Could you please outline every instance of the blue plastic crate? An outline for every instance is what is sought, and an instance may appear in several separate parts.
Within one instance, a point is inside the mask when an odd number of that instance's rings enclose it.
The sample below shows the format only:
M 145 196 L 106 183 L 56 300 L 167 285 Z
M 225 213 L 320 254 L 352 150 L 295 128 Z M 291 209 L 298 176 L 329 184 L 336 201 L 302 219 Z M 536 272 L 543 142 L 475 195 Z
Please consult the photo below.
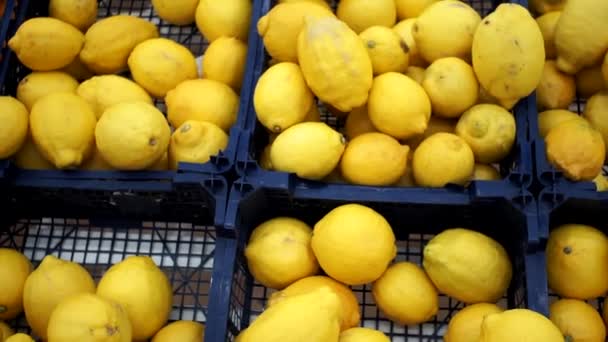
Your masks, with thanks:
M 228 174 L 233 168 L 236 156 L 240 128 L 244 123 L 246 104 L 250 102 L 252 91 L 251 87 L 253 76 L 251 71 L 254 67 L 256 46 L 258 42 L 255 26 L 260 13 L 260 0 L 252 0 L 253 4 L 252 23 L 248 43 L 249 49 L 245 74 L 240 95 L 240 108 L 237 121 L 231 129 L 229 143 L 225 150 L 212 157 L 210 161 L 204 164 L 192 163 L 180 163 L 180 170 L 184 171 L 203 172 L 219 174 Z M 99 0 L 98 19 L 118 14 L 126 14 L 140 17 L 156 24 L 161 36 L 178 42 L 190 49 L 195 56 L 200 56 L 204 53 L 209 43 L 200 33 L 195 24 L 184 26 L 178 26 L 167 23 L 156 15 L 149 0 Z M 11 49 L 5 48 L 6 55 L 0 67 L 0 82 L 2 95 L 15 95 L 19 81 L 31 72 L 20 63 Z M 48 15 L 48 0 L 19 0 L 19 14 L 7 36 L 7 40 L 13 35 L 19 25 L 25 20 L 29 18 Z M 164 100 L 156 99 L 155 103 L 159 109 L 165 110 Z M 39 177 L 44 177 L 45 173 L 41 172 Z M 9 0 L 10 4 L 15 0 Z
M 245 121 L 239 142 L 236 164 L 236 170 L 240 177 L 246 177 L 248 181 L 263 186 L 290 188 L 295 187 L 304 187 L 317 188 L 325 183 L 305 180 L 293 174 L 264 170 L 258 163 L 259 156 L 268 142 L 269 136 L 267 131 L 258 121 L 253 105 L 253 96 L 248 103 Z M 500 165 L 500 172 L 503 178 L 501 181 L 477 181 L 473 182 L 479 192 L 490 195 L 498 192 L 507 193 L 513 191 L 518 192 L 529 187 L 532 182 L 532 148 L 527 136 L 528 130 L 527 126 L 529 107 L 535 102 L 533 98 L 525 98 L 516 105 L 514 111 L 517 128 L 516 140 L 511 153 Z M 266 68 L 270 57 L 266 54 L 262 39 L 258 38 L 256 55 L 257 61 L 253 71 L 253 77 L 252 90 L 254 90 L 258 79 Z M 521 3 L 521 1 L 474 0 L 465 1 L 474 8 L 483 16 L 487 15 L 503 2 Z M 343 121 L 332 115 L 324 114 L 325 110 L 321 110 L 322 116 L 322 121 L 339 130 L 343 127 Z M 438 196 L 450 196 L 452 192 L 467 193 L 466 189 L 454 186 L 441 189 L 432 189 L 432 193 Z M 263 0 L 261 8 L 263 14 L 267 13 L 277 1 L 271 0 Z M 403 197 L 418 190 L 411 188 L 401 188 Z M 378 188 L 378 191 L 385 191 L 388 187 Z
M 420 264 L 422 259 L 422 249 L 432 236 L 450 227 L 465 227 L 483 232 L 500 242 L 508 251 L 514 267 L 514 277 L 507 295 L 500 303 L 508 308 L 525 307 L 546 313 L 546 302 L 539 300 L 538 287 L 544 284 L 544 265 L 528 240 L 530 235 L 535 235 L 537 227 L 536 203 L 531 194 L 526 192 L 510 200 L 498 197 L 486 198 L 474 196 L 439 200 L 422 193 L 403 199 L 386 192 L 363 189 L 354 192 L 342 191 L 330 196 L 317 196 L 319 192 L 309 189 L 295 189 L 292 193 L 280 188 L 260 187 L 238 180 L 231 189 L 225 227 L 232 230 L 237 239 L 222 239 L 221 263 L 216 263 L 210 308 L 210 318 L 206 341 L 220 342 L 233 341 L 236 335 L 249 324 L 252 318 L 263 310 L 271 291 L 255 282 L 248 270 L 243 250 L 251 232 L 256 226 L 268 219 L 279 216 L 291 216 L 302 220 L 312 225 L 332 209 L 346 203 L 360 203 L 375 209 L 385 217 L 392 226 L 397 238 L 398 253 L 397 260 L 408 260 Z M 449 320 L 464 305 L 443 295 L 440 299 L 440 310 L 436 318 L 421 326 L 403 327 L 392 323 L 380 313 L 373 302 L 369 285 L 352 288 L 361 303 L 362 322 L 366 326 L 382 330 L 395 341 L 440 341 Z

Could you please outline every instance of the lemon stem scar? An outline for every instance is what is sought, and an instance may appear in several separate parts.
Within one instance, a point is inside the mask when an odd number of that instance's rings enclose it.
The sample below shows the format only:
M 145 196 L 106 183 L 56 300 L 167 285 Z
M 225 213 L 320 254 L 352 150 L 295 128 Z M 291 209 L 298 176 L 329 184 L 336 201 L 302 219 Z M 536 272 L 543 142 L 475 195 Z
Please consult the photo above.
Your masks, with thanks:
M 573 342 L 575 341 L 573 337 L 569 335 L 567 335 L 564 337 L 564 341 L 567 342 Z
M 180 130 L 182 133 L 186 133 L 187 132 L 191 129 L 191 125 L 190 124 L 186 124 L 182 126 Z
M 280 133 L 282 130 L 280 126 L 276 125 L 273 126 L 273 131 L 276 133 Z
M 8 311 L 8 308 L 5 306 L 0 305 L 0 313 L 4 313 L 4 312 Z
M 567 246 L 563 248 L 563 249 L 564 254 L 568 254 L 567 255 L 572 253 L 572 248 L 569 246 Z
M 376 43 L 375 42 L 370 40 L 370 41 L 367 42 L 367 47 L 370 48 L 370 49 L 375 47 L 376 45 Z
M 158 138 L 157 140 L 154 136 L 153 138 L 150 138 L 149 143 L 150 146 L 155 146 L 158 142 Z

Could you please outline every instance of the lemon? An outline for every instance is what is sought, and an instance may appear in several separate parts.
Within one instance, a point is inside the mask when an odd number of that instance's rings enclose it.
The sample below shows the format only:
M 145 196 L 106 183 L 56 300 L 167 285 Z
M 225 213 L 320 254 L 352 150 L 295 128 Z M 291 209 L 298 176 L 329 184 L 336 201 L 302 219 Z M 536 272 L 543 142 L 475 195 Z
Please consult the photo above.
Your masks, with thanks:
M 366 47 L 371 60 L 374 74 L 377 75 L 392 71 L 397 72 L 405 72 L 408 66 L 409 60 L 409 48 L 397 33 L 388 27 L 380 26 L 371 26 L 359 34 Z
M 473 174 L 474 168 L 474 155 L 471 149 L 464 140 L 456 135 L 449 133 L 437 133 L 422 141 L 415 150 L 413 156 L 412 165 L 413 173 L 416 184 L 425 187 L 442 187 L 450 183 L 463 185 L 469 182 Z
M 421 134 L 413 137 L 407 140 L 407 144 L 411 147 L 412 152 L 419 146 L 422 141 L 436 133 L 444 132 L 445 133 L 454 133 L 455 127 L 457 122 L 454 120 L 446 119 L 432 115 L 430 119 L 426 130 Z
M 249 269 L 254 278 L 264 286 L 276 289 L 282 289 L 299 279 L 317 274 L 319 270 L 319 266 L 312 251 L 310 244 L 312 233 L 312 229 L 305 223 L 296 219 L 287 217 L 279 217 L 265 222 L 255 228 L 252 232 L 245 250 L 245 255 Z
M 173 295 L 171 285 L 167 277 L 151 258 L 146 256 L 129 256 L 119 263 L 113 265 L 103 276 L 98 284 L 97 295 L 108 300 L 115 302 L 123 306 L 131 323 L 133 340 L 146 340 L 158 332 L 166 323 L 172 308 Z
M 539 14 L 543 14 L 554 11 L 561 11 L 566 4 L 567 0 L 529 0 L 529 8 L 535 12 Z
M 383 333 L 377 330 L 366 328 L 356 327 L 358 328 L 352 328 L 342 332 L 339 338 L 339 342 L 390 342 L 390 339 Z
M 354 31 L 358 34 L 372 26 L 379 26 L 392 27 L 396 21 L 396 8 L 394 0 L 341 0 L 338 5 L 337 12 L 337 17 L 348 25 Z
M 222 36 L 233 37 L 243 41 L 247 41 L 249 27 L 252 9 L 252 4 L 250 0 L 226 0 L 222 1 L 208 0 L 201 0 L 198 5 L 195 16 L 196 24 L 198 28 L 205 38 L 211 42 Z
M 81 60 L 80 58 L 76 58 L 69 64 L 64 68 L 57 70 L 66 73 L 72 76 L 75 80 L 82 81 L 88 79 L 94 76 L 94 75 L 88 68 Z
M 205 78 L 218 81 L 228 85 L 237 91 L 241 88 L 246 64 L 247 54 L 247 45 L 238 39 L 230 37 L 220 37 L 212 42 L 208 47 L 204 55 L 203 62 L 203 68 L 202 77 Z
M 413 26 L 413 36 L 416 42 L 419 53 L 426 61 L 431 63 L 440 58 L 447 57 L 458 57 L 465 60 L 470 60 L 473 37 L 477 27 L 481 21 L 480 15 L 470 6 L 466 3 L 455 0 L 446 0 L 436 2 L 427 7 L 425 11 L 417 18 Z M 450 36 L 450 40 L 445 38 Z
M 561 299 L 551 304 L 550 309 L 550 320 L 557 326 L 564 336 L 565 341 L 605 341 L 606 337 L 606 328 L 600 314 L 590 305 L 580 300 L 568 299 Z
M 82 31 L 86 31 L 97 19 L 98 4 L 96 0 L 49 0 L 49 16 L 56 18 L 73 26 Z
M 577 114 L 567 110 L 559 109 L 554 110 L 549 110 L 539 113 L 538 117 L 538 121 L 539 133 L 541 137 L 545 138 L 551 129 L 566 121 L 573 120 L 579 120 L 584 121 L 583 117 Z
M 402 177 L 406 170 L 409 150 L 407 145 L 402 146 L 397 140 L 388 135 L 380 133 L 366 133 L 356 137 L 349 142 L 343 154 L 340 164 L 341 173 L 348 182 L 359 185 L 380 186 L 387 186 L 395 183 Z M 382 150 L 382 154 L 377 152 Z
M 399 19 L 415 18 L 422 14 L 427 7 L 440 0 L 396 0 L 397 15 Z
M 307 85 L 303 75 L 297 64 L 287 62 L 283 62 L 272 66 L 261 75 L 255 88 L 253 101 L 258 120 L 268 129 L 273 132 L 279 133 L 296 124 L 304 121 L 314 101 L 314 97 Z
M 601 174 L 598 174 L 593 180 L 596 186 L 596 190 L 600 192 L 604 191 L 608 191 L 608 178 L 605 176 Z
M 448 327 L 443 337 L 444 342 L 478 342 L 481 332 L 481 325 L 485 317 L 490 314 L 503 312 L 503 309 L 494 304 L 482 303 L 467 306 L 459 311 L 450 319 Z
M 134 82 L 126 78 L 115 75 L 103 75 L 93 77 L 79 85 L 76 91 L 78 95 L 89 103 L 95 112 L 97 119 L 101 118 L 104 111 L 113 105 L 126 102 L 137 102 L 139 101 L 153 104 L 152 98 L 143 88 Z
M 22 333 L 18 333 L 16 334 L 11 336 L 4 340 L 4 342 L 35 342 L 35 340 L 30 336 Z
M 546 61 L 544 67 L 542 76 L 539 84 L 536 90 L 537 100 L 537 105 L 540 110 L 549 109 L 567 109 L 571 103 L 575 100 L 576 92 L 576 85 L 574 76 L 563 73 L 558 69 L 555 61 Z
M 210 122 L 218 126 L 227 132 L 236 121 L 239 103 L 239 97 L 230 87 L 222 83 L 216 81 L 204 79 L 187 80 L 180 84 L 174 89 L 168 92 L 165 100 L 167 107 L 167 118 L 173 127 L 178 127 L 188 120 L 193 120 Z
M 211 156 L 215 156 L 221 151 L 225 149 L 228 144 L 229 137 L 224 131 L 213 123 L 191 120 L 189 120 L 176 129 L 172 135 L 169 147 L 169 161 L 171 170 L 178 170 L 178 162 L 200 163 L 204 163 L 210 160 Z
M 49 71 L 47 72 L 32 72 L 20 81 L 17 88 L 17 99 L 23 103 L 28 108 L 26 109 L 31 110 L 35 102 L 46 95 L 57 92 L 70 92 L 75 93 L 79 83 L 73 77 L 66 73 L 55 71 Z
M 331 8 L 327 2 L 325 1 L 327 0 L 279 0 L 278 3 L 288 3 L 303 2 L 307 2 L 317 4 L 327 9 L 331 10 Z
M 29 134 L 25 141 L 19 150 L 15 153 L 14 157 L 14 161 L 17 166 L 24 169 L 47 170 L 55 169 L 55 166 L 45 159 L 39 151 L 33 140 Z
M 500 174 L 496 168 L 491 165 L 484 164 L 480 164 L 476 163 L 475 166 L 473 175 L 472 180 L 500 180 L 501 178 Z
M 367 110 L 367 106 L 364 106 L 353 109 L 347 117 L 344 128 L 345 134 L 347 138 L 351 140 L 360 135 L 366 133 L 377 132 L 376 128 L 373 125 L 369 118 Z
M 177 1 L 173 0 L 152 0 L 152 6 L 160 18 L 174 25 L 187 25 L 192 24 L 195 20 L 196 9 L 199 2 L 198 0 L 181 0 Z
M 42 98 L 35 103 L 30 114 L 31 133 L 34 141 L 42 155 L 59 169 L 72 168 L 79 166 L 92 152 L 95 138 L 94 134 L 96 123 L 96 117 L 89 104 L 83 99 L 72 93 L 61 92 L 53 93 Z
M 92 71 L 98 74 L 111 74 L 119 72 L 127 68 L 128 58 L 136 46 L 140 43 L 146 40 L 159 37 L 157 26 L 144 19 L 138 17 L 126 15 L 114 15 L 100 20 L 91 26 L 87 31 L 85 35 L 85 43 L 80 54 L 80 58 L 85 65 Z
M 204 340 L 204 336 L 205 326 L 201 323 L 190 321 L 176 321 L 164 327 L 152 338 L 151 342 L 171 342 L 175 341 L 192 342 L 198 342 Z
M 360 313 L 359 304 L 352 290 L 348 287 L 326 276 L 311 276 L 296 281 L 281 291 L 273 293 L 268 300 L 267 306 L 269 307 L 283 300 L 299 295 L 312 292 L 323 287 L 328 287 L 339 297 L 342 307 L 342 311 L 341 330 L 344 331 L 348 329 L 359 325 L 360 319 Z
M 330 174 L 333 169 L 337 166 L 345 148 L 345 138 L 339 133 L 324 123 L 316 122 L 305 122 L 294 125 L 282 132 L 272 144 L 270 152 L 270 160 L 272 165 L 275 170 L 285 172 L 295 173 L 300 177 L 313 180 L 319 180 Z
M 559 295 L 568 298 L 585 300 L 605 295 L 608 290 L 608 274 L 604 271 L 608 265 L 608 238 L 599 230 L 591 226 L 575 224 L 566 224 L 558 227 L 551 231 L 546 249 L 547 265 L 547 274 L 549 287 Z
M 606 151 L 602 135 L 587 122 L 583 120 L 568 120 L 551 129 L 545 138 L 547 158 L 550 163 L 559 170 L 563 171 L 566 177 L 574 181 L 585 180 L 591 180 L 597 176 L 600 172 L 604 163 Z
M 415 81 L 419 84 L 420 84 L 421 86 L 425 76 L 425 69 L 424 69 L 420 67 L 413 66 L 409 66 L 404 74 L 409 77 Z
M 25 106 L 16 99 L 10 96 L 0 96 L 0 106 L 2 109 L 0 112 L 0 122 L 3 122 L 0 126 L 0 159 L 4 159 L 10 157 L 18 151 L 24 143 L 28 134 L 28 127 L 29 115 Z
M 481 325 L 481 334 L 478 342 L 485 342 L 530 341 L 557 342 L 563 342 L 564 338 L 557 327 L 546 317 L 533 311 L 526 309 L 514 309 L 498 313 L 491 314 L 485 317 Z
M 171 132 L 164 115 L 155 107 L 145 102 L 127 102 L 112 106 L 104 112 L 95 129 L 95 135 L 97 146 L 103 158 L 114 168 L 124 170 L 139 170 L 147 168 L 156 162 L 167 150 L 169 143 Z
M 590 67 L 581 69 L 576 75 L 576 88 L 577 92 L 580 96 L 584 98 L 588 98 L 598 92 L 607 88 L 606 86 L 607 84 L 604 79 L 602 75 L 602 66 L 600 65 Z
M 47 255 L 42 261 L 36 270 L 34 270 L 25 282 L 23 301 L 25 314 L 28 323 L 35 334 L 45 340 L 47 339 L 47 329 L 49 320 L 53 311 L 59 303 L 71 296 L 83 293 L 93 294 L 95 291 L 95 282 L 89 273 L 79 264 L 59 259 L 51 255 Z
M 78 55 L 84 43 L 84 35 L 76 28 L 55 18 L 43 17 L 38 17 L 27 20 L 21 24 L 13 37 L 9 40 L 8 45 L 15 53 L 20 61 L 30 69 L 37 71 L 48 71 L 62 68 L 71 63 L 74 58 Z
M 8 320 L 16 318 L 23 310 L 23 293 L 26 280 L 32 270 L 32 266 L 29 260 L 22 254 L 16 250 L 5 248 L 0 248 L 0 277 L 5 280 L 0 284 L 0 320 Z
M 128 59 L 128 65 L 134 80 L 152 95 L 159 98 L 163 97 L 171 90 L 184 81 L 198 78 L 198 71 L 194 55 L 185 47 L 169 39 L 163 38 L 156 38 L 147 40 L 137 45 L 133 50 Z
M 454 118 L 458 117 L 477 102 L 479 90 L 479 86 L 472 67 L 464 61 L 455 57 L 438 58 L 426 69 L 422 85 L 428 95 L 431 102 L 433 114 L 447 118 Z
M 408 61 L 408 65 L 413 66 L 417 66 L 422 67 L 428 65 L 420 55 L 417 47 L 416 42 L 413 36 L 412 28 L 416 21 L 415 17 L 410 19 L 406 19 L 401 21 L 394 26 L 393 29 L 401 38 L 405 44 L 408 48 Z
M 4 341 L 10 336 L 14 335 L 14 331 L 4 322 L 0 321 L 0 341 Z
M 50 316 L 48 328 L 48 342 L 93 342 L 102 341 L 131 342 L 131 327 L 127 313 L 123 307 L 119 304 L 102 298 L 94 294 L 88 293 L 80 293 L 65 299 L 58 304 Z
M 536 18 L 537 23 L 541 31 L 544 41 L 546 59 L 555 59 L 557 56 L 557 54 L 554 37 L 555 37 L 555 28 L 559 19 L 561 15 L 561 11 L 553 11 L 542 15 Z
M 396 254 L 395 237 L 392 229 L 388 222 L 378 213 L 372 209 L 358 204 L 347 204 L 335 208 L 323 217 L 314 227 L 312 239 L 312 248 L 322 269 L 332 278 L 348 285 L 360 285 L 375 281 L 382 275 Z M 366 253 L 360 253 L 363 249 Z
M 411 325 L 420 324 L 429 320 L 439 311 L 439 302 L 437 290 L 426 274 L 418 265 L 408 262 L 399 262 L 390 266 L 386 271 L 372 286 L 372 293 L 375 301 L 381 311 L 391 320 L 401 325 Z
M 476 105 L 464 113 L 459 120 L 455 130 L 456 134 L 464 140 L 470 147 L 475 157 L 475 160 L 481 163 L 493 163 L 498 162 L 505 158 L 510 152 L 515 140 L 516 130 L 516 125 L 515 120 L 512 114 L 500 106 L 488 104 Z
M 261 17 L 257 23 L 257 28 L 259 35 L 263 38 L 264 44 L 269 55 L 279 61 L 298 63 L 297 48 L 297 38 L 304 25 L 304 18 L 308 16 L 313 17 L 335 17 L 330 9 L 319 6 L 316 2 L 302 1 L 297 2 L 292 1 L 285 3 L 281 3 L 273 7 L 266 15 Z
M 478 232 L 461 228 L 448 229 L 437 235 L 425 246 L 423 253 L 423 264 L 426 272 L 439 291 L 467 304 L 471 304 L 484 302 L 493 303 L 499 300 L 505 293 L 510 283 L 512 275 L 512 265 L 504 248 L 497 242 L 491 238 Z
M 429 99 L 423 88 L 412 79 L 399 73 L 389 72 L 376 77 L 374 81 L 369 95 L 368 112 L 370 119 L 373 124 L 379 131 L 390 135 L 398 139 L 406 139 L 416 135 L 421 134 L 426 130 L 431 114 L 431 104 Z M 408 93 L 407 97 L 401 95 Z
M 608 143 L 608 91 L 601 91 L 589 98 L 587 102 L 583 113 L 583 117 L 588 120 L 591 125 L 598 131 L 600 132 L 603 138 L 605 144 Z

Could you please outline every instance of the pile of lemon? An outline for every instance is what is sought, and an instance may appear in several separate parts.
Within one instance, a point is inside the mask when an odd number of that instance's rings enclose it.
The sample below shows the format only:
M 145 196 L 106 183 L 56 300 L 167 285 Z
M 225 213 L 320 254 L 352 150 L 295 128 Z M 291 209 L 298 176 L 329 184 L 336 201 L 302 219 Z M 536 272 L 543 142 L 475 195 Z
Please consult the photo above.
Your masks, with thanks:
M 431 239 L 423 249 L 422 267 L 409 261 L 394 261 L 397 253 L 396 239 L 392 228 L 385 218 L 371 208 L 357 204 L 346 204 L 331 210 L 312 227 L 302 221 L 291 217 L 278 217 L 262 223 L 253 230 L 244 251 L 249 270 L 256 281 L 265 286 L 278 291 L 272 293 L 265 309 L 237 338 L 238 342 L 261 341 L 272 342 L 277 341 L 370 342 L 391 341 L 384 333 L 371 329 L 356 327 L 362 324 L 358 297 L 348 286 L 370 286 L 374 302 L 385 317 L 399 325 L 410 326 L 430 321 L 439 313 L 440 293 L 469 305 L 452 317 L 443 337 L 447 342 L 470 341 L 492 342 L 513 341 L 533 341 L 556 342 L 565 340 L 559 330 L 547 317 L 525 309 L 504 310 L 495 303 L 504 296 L 512 277 L 512 265 L 508 254 L 501 244 L 480 232 L 462 228 L 446 229 Z
M 260 154 L 260 165 L 268 169 L 293 173 L 305 179 L 330 181 L 339 180 L 361 185 L 442 187 L 449 183 L 464 185 L 474 179 L 500 179 L 496 165 L 509 155 L 515 141 L 516 123 L 510 111 L 519 100 L 533 92 L 540 82 L 545 58 L 543 37 L 540 29 L 526 8 L 516 4 L 502 4 L 484 19 L 467 3 L 455 0 L 340 0 L 335 13 L 324 0 L 281 1 L 257 22 L 257 29 L 271 58 L 270 66 L 261 76 L 254 90 L 254 105 L 258 120 L 269 132 L 269 143 Z M 341 120 L 345 120 L 344 130 L 339 132 L 319 120 L 319 104 Z
M 0 248 L 0 341 L 7 342 L 34 342 L 31 336 L 20 333 L 16 335 L 4 321 L 14 319 L 24 312 L 26 320 L 34 335 L 45 341 L 52 342 L 115 341 L 125 342 L 150 340 L 154 342 L 179 341 L 202 341 L 205 327 L 200 323 L 188 321 L 177 321 L 167 325 L 173 302 L 173 292 L 171 284 L 164 272 L 148 256 L 130 256 L 109 268 L 96 286 L 94 280 L 85 268 L 76 263 L 60 259 L 51 255 L 46 256 L 35 270 L 30 262 L 24 255 L 13 249 Z
M 157 15 L 167 22 L 176 25 L 196 24 L 203 35 L 210 43 L 203 57 L 201 73 L 198 68 L 196 58 L 188 48 L 175 41 L 160 37 L 157 25 L 142 18 L 120 14 L 97 20 L 98 0 L 50 0 L 48 17 L 38 17 L 25 21 L 8 43 L 22 64 L 33 71 L 18 84 L 16 97 L 0 96 L 0 159 L 13 158 L 19 167 L 33 169 L 141 170 L 148 169 L 161 170 L 176 169 L 179 162 L 203 163 L 227 147 L 229 130 L 236 120 L 247 52 L 246 42 L 252 7 L 250 0 L 189 0 L 185 1 L 153 0 L 152 4 Z M 167 111 L 166 116 L 154 106 L 154 99 L 164 99 Z M 131 79 L 117 75 L 128 70 Z

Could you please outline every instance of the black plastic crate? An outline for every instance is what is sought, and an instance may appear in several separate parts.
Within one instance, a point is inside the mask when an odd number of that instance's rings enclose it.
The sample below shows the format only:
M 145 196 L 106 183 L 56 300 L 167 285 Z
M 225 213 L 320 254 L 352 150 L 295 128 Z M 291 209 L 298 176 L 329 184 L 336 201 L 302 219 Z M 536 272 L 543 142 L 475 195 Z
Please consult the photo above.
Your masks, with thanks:
M 213 328 L 207 332 L 212 341 L 233 341 L 236 335 L 250 323 L 251 319 L 262 311 L 272 291 L 255 282 L 248 270 L 243 250 L 251 232 L 257 225 L 273 217 L 290 216 L 300 219 L 312 225 L 333 208 L 348 203 L 359 203 L 373 208 L 385 217 L 393 227 L 397 240 L 398 251 L 397 260 L 406 260 L 421 264 L 423 247 L 436 234 L 451 227 L 464 227 L 480 231 L 499 241 L 509 253 L 514 268 L 513 279 L 507 294 L 500 303 L 508 308 L 523 307 L 546 313 L 546 303 L 538 295 L 538 283 L 544 284 L 544 265 L 528 240 L 531 235 L 535 235 L 537 227 L 536 203 L 531 194 L 526 192 L 511 200 L 499 197 L 489 198 L 462 196 L 441 200 L 422 194 L 404 200 L 390 194 L 367 189 L 351 192 L 344 191 L 325 197 L 310 189 L 298 189 L 290 194 L 280 188 L 259 187 L 237 180 L 231 191 L 225 226 L 228 230 L 233 229 L 236 239 L 225 241 L 225 250 L 222 265 L 216 264 L 217 275 L 213 283 L 223 290 L 222 294 L 211 299 L 211 309 L 214 313 L 209 323 Z M 440 310 L 435 318 L 424 325 L 405 327 L 392 323 L 379 312 L 373 301 L 370 285 L 352 287 L 361 304 L 362 325 L 382 330 L 394 341 L 440 341 L 450 319 L 464 304 L 442 295 L 440 299 Z
M 300 178 L 293 174 L 265 170 L 258 164 L 259 157 L 269 140 L 268 131 L 258 122 L 252 96 L 246 104 L 247 108 L 245 121 L 239 143 L 236 164 L 236 170 L 240 177 L 245 177 L 251 182 L 263 186 L 290 188 L 296 186 L 315 188 L 320 186 L 321 182 L 310 181 Z M 515 143 L 509 156 L 500 163 L 500 173 L 503 179 L 499 181 L 474 181 L 479 192 L 490 195 L 498 192 L 507 193 L 515 188 L 518 192 L 531 186 L 533 176 L 532 155 L 531 143 L 528 139 L 528 113 L 535 100 L 532 96 L 521 100 L 515 107 L 513 111 L 516 120 L 517 130 Z M 257 60 L 253 72 L 252 92 L 259 78 L 266 69 L 270 58 L 265 50 L 262 39 L 258 37 L 257 50 L 255 54 Z M 497 0 L 467 0 L 466 2 L 478 11 L 482 17 L 492 12 L 501 3 L 506 2 L 522 4 L 520 0 L 505 1 Z M 344 123 L 342 119 L 338 119 L 321 106 L 320 109 L 322 121 L 340 131 Z M 439 196 L 448 196 L 454 192 L 464 193 L 468 190 L 461 187 L 447 187 L 440 189 L 428 189 L 429 192 Z M 276 0 L 262 0 L 261 12 L 263 16 L 276 4 Z M 410 188 L 400 188 L 405 196 L 415 190 Z M 330 3 L 335 7 L 337 0 Z M 385 191 L 383 186 L 379 191 Z
M 157 25 L 161 36 L 175 41 L 187 47 L 197 57 L 203 55 L 209 43 L 201 34 L 195 24 L 180 26 L 170 24 L 158 17 L 153 9 L 151 1 L 147 0 L 98 0 L 99 6 L 98 15 L 99 19 L 118 14 L 126 14 L 143 18 Z M 248 40 L 248 52 L 246 69 L 240 94 L 240 101 L 238 117 L 236 122 L 230 130 L 228 146 L 208 162 L 203 164 L 191 163 L 180 163 L 180 170 L 185 171 L 203 172 L 219 174 L 226 174 L 231 171 L 235 161 L 240 128 L 244 123 L 244 110 L 252 94 L 251 84 L 253 76 L 251 72 L 255 62 L 255 52 L 258 41 L 255 26 L 252 26 Z M 15 54 L 7 46 L 5 56 L 0 71 L 0 94 L 15 96 L 18 83 L 31 71 L 19 62 Z M 23 21 L 29 18 L 43 16 L 48 16 L 48 8 L 49 0 L 19 0 L 19 14 L 6 35 L 7 41 L 14 34 Z M 260 0 L 253 0 L 252 24 L 256 23 L 260 13 L 258 4 Z M 165 108 L 164 100 L 155 98 L 155 104 L 162 112 Z M 90 179 L 96 179 L 96 173 L 91 170 Z M 38 177 L 46 177 L 46 173 L 42 170 Z M 70 179 L 70 173 L 65 173 L 66 178 Z M 16 0 L 7 0 L 11 3 Z

